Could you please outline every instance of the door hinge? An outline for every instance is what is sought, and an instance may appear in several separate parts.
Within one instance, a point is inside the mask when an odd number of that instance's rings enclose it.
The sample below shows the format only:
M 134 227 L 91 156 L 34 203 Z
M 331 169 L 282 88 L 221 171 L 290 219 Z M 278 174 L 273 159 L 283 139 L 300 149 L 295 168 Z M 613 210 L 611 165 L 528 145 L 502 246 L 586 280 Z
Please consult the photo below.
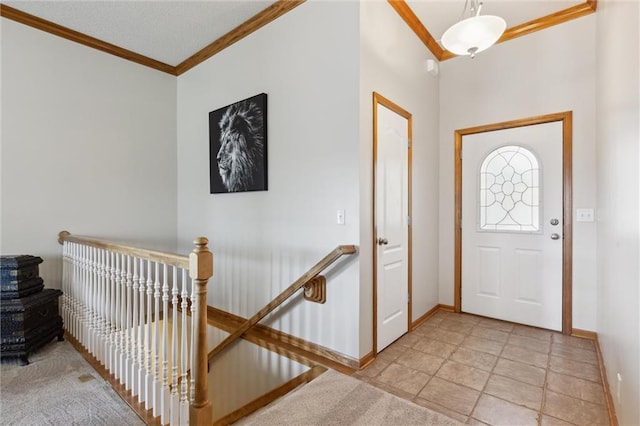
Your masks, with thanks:
M 409 293 L 407 293 L 407 303 L 410 304 L 411 302 L 411 294 Z
M 410 214 L 409 216 L 408 214 L 407 219 L 408 226 L 411 226 L 412 224 L 412 220 Z
M 407 146 L 410 150 L 411 146 L 411 139 L 408 138 L 407 141 Z

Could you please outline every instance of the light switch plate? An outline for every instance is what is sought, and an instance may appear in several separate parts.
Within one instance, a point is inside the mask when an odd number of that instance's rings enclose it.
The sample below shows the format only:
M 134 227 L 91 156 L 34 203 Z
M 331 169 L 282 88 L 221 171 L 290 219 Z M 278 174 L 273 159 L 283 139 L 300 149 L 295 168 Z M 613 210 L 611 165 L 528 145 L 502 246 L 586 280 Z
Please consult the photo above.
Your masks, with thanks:
M 338 209 L 336 215 L 336 223 L 339 225 L 344 225 L 345 223 L 345 210 L 343 209 Z
M 578 208 L 580 209 L 576 209 L 576 221 L 579 222 L 593 222 L 594 220 L 594 209 L 592 208 Z

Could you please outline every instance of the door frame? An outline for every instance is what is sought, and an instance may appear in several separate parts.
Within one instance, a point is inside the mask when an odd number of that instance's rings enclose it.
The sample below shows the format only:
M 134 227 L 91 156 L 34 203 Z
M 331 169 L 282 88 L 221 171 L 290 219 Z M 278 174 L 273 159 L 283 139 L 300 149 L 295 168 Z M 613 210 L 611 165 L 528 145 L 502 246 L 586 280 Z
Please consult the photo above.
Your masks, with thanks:
M 412 218 L 412 149 L 413 145 L 412 136 L 412 114 L 385 97 L 374 91 L 373 96 L 373 162 L 372 211 L 373 259 L 373 355 L 377 357 L 377 336 L 378 332 L 377 325 L 377 308 L 378 304 L 377 291 L 377 268 L 378 264 L 377 231 L 376 197 L 377 181 L 377 151 L 378 145 L 377 130 L 378 122 L 377 105 L 379 104 L 391 110 L 401 116 L 407 119 L 409 144 L 407 154 L 408 166 L 407 170 L 408 176 L 408 215 Z M 407 330 L 411 331 L 412 316 L 412 221 L 408 221 L 407 257 L 407 288 L 408 294 L 407 307 L 408 319 Z
M 572 110 L 556 113 L 455 130 L 454 135 L 455 205 L 455 217 L 454 224 L 455 230 L 454 269 L 454 312 L 461 312 L 462 287 L 462 231 L 461 227 L 462 213 L 462 159 L 461 154 L 463 136 L 480 133 L 554 122 L 562 121 L 563 135 L 562 140 L 563 164 L 562 182 L 563 190 L 563 213 L 562 288 L 562 333 L 567 334 L 572 334 Z

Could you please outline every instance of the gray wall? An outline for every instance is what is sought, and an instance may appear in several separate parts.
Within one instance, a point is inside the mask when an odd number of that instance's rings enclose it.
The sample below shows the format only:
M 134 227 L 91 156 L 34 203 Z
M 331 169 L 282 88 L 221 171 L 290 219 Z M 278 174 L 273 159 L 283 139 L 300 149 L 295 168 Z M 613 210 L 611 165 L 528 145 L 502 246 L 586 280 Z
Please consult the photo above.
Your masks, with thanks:
M 639 47 L 640 7 L 638 2 L 602 1 L 598 3 L 597 22 L 597 125 L 598 265 L 597 329 L 611 392 L 620 425 L 640 425 L 640 323 L 640 222 L 640 172 L 640 82 Z
M 208 235 L 215 255 L 215 276 L 209 286 L 209 305 L 246 317 L 251 316 L 339 244 L 359 244 L 359 210 L 358 23 L 359 4 L 355 2 L 307 2 L 201 64 L 178 78 L 178 236 L 181 249 L 188 249 L 192 235 Z M 218 194 L 209 194 L 209 112 L 262 92 L 268 94 L 268 154 L 269 190 L 261 192 Z M 300 297 L 293 298 L 286 309 L 266 319 L 266 324 L 353 357 L 359 357 L 358 288 L 358 255 L 349 258 L 341 271 L 328 275 L 328 297 L 325 305 L 304 302 Z M 345 209 L 346 224 L 336 225 L 336 209 Z
M 173 251 L 176 246 L 176 78 L 3 18 L 1 29 L 1 117 L 0 250 L 2 254 L 32 254 L 45 258 L 40 271 L 47 287 L 59 288 L 61 279 L 61 247 L 56 240 L 59 231 L 67 230 L 75 234 L 131 241 L 139 245 Z

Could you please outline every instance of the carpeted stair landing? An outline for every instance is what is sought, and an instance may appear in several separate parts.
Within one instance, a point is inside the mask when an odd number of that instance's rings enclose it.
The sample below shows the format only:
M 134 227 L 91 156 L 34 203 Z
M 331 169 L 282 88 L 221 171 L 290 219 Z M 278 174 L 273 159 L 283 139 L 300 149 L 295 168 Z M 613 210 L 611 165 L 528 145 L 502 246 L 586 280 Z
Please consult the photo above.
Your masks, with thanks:
M 386 425 L 460 425 L 462 424 L 448 417 L 395 396 L 356 379 L 334 371 L 330 369 L 316 379 L 236 423 L 240 425 Z

